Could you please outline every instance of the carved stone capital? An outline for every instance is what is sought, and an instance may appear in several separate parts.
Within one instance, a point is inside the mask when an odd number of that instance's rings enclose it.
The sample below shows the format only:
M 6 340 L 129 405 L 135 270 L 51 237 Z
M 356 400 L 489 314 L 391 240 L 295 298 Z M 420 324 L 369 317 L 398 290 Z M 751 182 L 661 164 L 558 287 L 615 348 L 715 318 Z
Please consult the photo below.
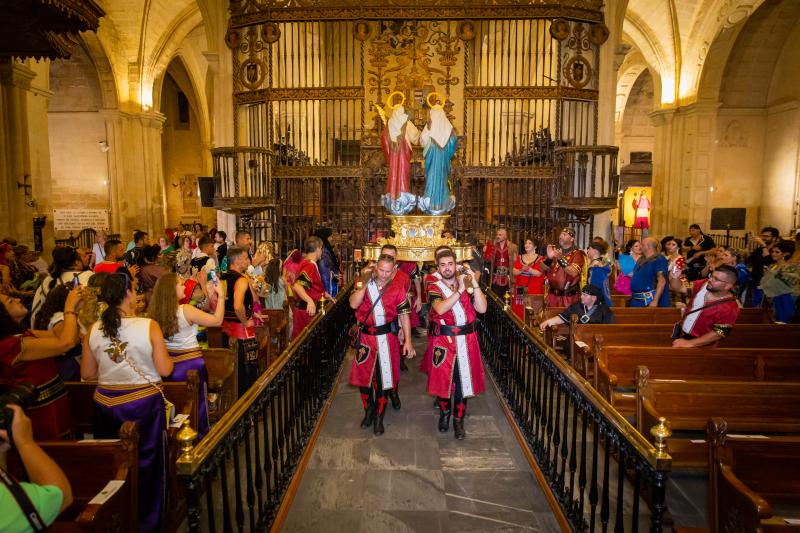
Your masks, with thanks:
M 0 64 L 0 83 L 4 86 L 12 86 L 26 90 L 30 90 L 32 80 L 36 77 L 36 73 L 22 63 L 16 62 Z

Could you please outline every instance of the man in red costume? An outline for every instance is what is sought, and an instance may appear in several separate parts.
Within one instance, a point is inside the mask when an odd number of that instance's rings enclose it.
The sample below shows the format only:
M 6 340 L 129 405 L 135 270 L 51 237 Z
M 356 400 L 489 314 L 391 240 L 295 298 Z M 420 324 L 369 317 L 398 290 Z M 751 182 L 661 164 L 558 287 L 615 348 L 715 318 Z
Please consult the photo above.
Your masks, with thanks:
M 585 253 L 575 247 L 575 230 L 568 227 L 561 230 L 559 238 L 559 246 L 547 245 L 547 258 L 542 264 L 541 268 L 545 272 L 549 290 L 547 297 L 547 306 L 552 307 L 567 307 L 580 300 L 581 287 L 586 283 L 586 267 L 587 261 Z
M 465 439 L 464 418 L 468 398 L 482 393 L 485 389 L 484 375 L 477 333 L 476 312 L 483 313 L 487 310 L 487 302 L 478 282 L 478 274 L 463 266 L 456 276 L 457 265 L 455 255 L 451 250 L 441 250 L 436 257 L 437 265 L 441 279 L 429 284 L 428 291 L 431 308 L 430 316 L 432 332 L 431 342 L 433 346 L 432 363 L 428 377 L 427 391 L 438 398 L 440 406 L 439 432 L 448 432 L 450 418 L 452 413 L 454 434 L 457 439 Z
M 728 265 L 719 265 L 709 276 L 707 280 L 698 280 L 694 282 L 692 289 L 692 298 L 683 311 L 683 317 L 680 323 L 680 337 L 673 340 L 673 347 L 697 347 L 710 345 L 714 346 L 729 334 L 739 315 L 740 311 L 733 291 L 739 278 L 736 269 Z M 669 280 L 674 289 L 683 294 L 687 294 L 687 288 L 681 280 Z
M 293 315 L 293 322 L 292 339 L 297 338 L 316 313 L 319 301 L 326 295 L 323 283 L 316 263 L 322 255 L 323 245 L 321 240 L 317 237 L 311 236 L 304 241 L 304 257 L 297 271 L 296 279 L 292 287 L 295 300 Z
M 515 262 L 518 250 L 516 245 L 508 241 L 508 233 L 506 229 L 501 227 L 497 230 L 495 240 L 487 243 L 484 249 L 484 261 L 489 267 L 491 288 L 494 293 L 501 297 L 512 287 L 512 266 Z
M 364 278 L 359 280 L 349 300 L 350 306 L 354 309 L 360 327 L 359 340 L 349 378 L 350 383 L 360 388 L 362 402 L 365 412 L 360 427 L 365 428 L 373 425 L 375 435 L 384 434 L 383 423 L 388 394 L 396 389 L 400 373 L 399 363 L 401 355 L 412 359 L 416 354 L 411 342 L 407 291 L 395 274 L 395 260 L 391 255 L 381 254 L 374 268 L 366 270 Z M 397 320 L 405 335 L 402 350 L 393 323 Z
M 383 199 L 384 206 L 393 214 L 405 214 L 413 209 L 416 203 L 415 196 L 409 193 L 410 167 L 412 145 L 418 142 L 420 133 L 414 124 L 409 120 L 409 116 L 405 111 L 403 106 L 400 104 L 393 108 L 391 116 L 387 122 L 381 137 L 381 144 L 387 164 L 387 177 L 386 194 Z

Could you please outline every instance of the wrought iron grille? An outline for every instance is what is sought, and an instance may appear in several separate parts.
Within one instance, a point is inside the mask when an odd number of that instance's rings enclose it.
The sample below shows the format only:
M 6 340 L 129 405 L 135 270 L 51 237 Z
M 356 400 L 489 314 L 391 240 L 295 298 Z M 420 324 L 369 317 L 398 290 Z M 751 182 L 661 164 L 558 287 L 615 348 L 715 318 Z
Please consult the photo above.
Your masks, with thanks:
M 323 315 L 318 315 L 307 328 L 240 399 L 191 453 L 178 459 L 178 472 L 186 488 L 188 530 L 194 532 L 237 531 L 266 531 L 272 523 L 326 400 L 330 395 L 343 361 L 348 343 L 347 331 L 355 319 L 348 303 L 350 286 Z
M 666 504 L 666 483 L 672 460 L 666 455 L 659 456 L 654 448 L 582 378 L 555 353 L 532 335 L 510 311 L 505 311 L 499 299 L 491 293 L 488 298 L 489 307 L 481 325 L 480 345 L 484 361 L 528 446 L 565 516 L 575 531 L 637 531 L 641 528 L 660 533 Z

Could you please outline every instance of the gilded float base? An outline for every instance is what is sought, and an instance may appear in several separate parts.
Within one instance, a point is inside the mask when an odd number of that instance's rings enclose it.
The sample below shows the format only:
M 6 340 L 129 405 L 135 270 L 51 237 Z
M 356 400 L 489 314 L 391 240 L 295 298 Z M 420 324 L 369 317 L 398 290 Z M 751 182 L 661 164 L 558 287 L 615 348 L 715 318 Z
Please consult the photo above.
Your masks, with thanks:
M 441 237 L 450 215 L 440 215 L 436 216 L 428 215 L 391 215 L 393 237 L 378 240 L 378 242 L 365 245 L 363 255 L 366 260 L 377 260 L 382 246 L 390 243 L 398 248 L 398 260 L 405 261 L 414 261 L 418 263 L 431 262 L 435 260 L 435 249 L 441 246 L 450 246 L 454 251 L 458 262 L 472 260 L 472 250 L 471 246 L 458 242 L 454 239 Z

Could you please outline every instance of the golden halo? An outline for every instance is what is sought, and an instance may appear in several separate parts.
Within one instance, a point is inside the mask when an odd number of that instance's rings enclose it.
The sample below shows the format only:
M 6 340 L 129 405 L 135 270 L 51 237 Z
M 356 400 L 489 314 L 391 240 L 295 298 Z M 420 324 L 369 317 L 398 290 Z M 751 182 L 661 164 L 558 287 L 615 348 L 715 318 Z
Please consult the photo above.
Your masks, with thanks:
M 405 101 L 405 95 L 400 91 L 395 91 L 388 96 L 386 102 L 388 109 L 393 110 L 403 105 Z M 400 103 L 396 105 L 393 105 L 394 96 L 399 94 L 402 99 Z
M 443 109 L 443 104 L 432 104 L 431 101 L 431 97 L 435 95 L 436 96 L 440 98 L 440 96 L 437 92 L 433 91 L 428 94 L 426 101 L 428 105 L 431 109 Z

